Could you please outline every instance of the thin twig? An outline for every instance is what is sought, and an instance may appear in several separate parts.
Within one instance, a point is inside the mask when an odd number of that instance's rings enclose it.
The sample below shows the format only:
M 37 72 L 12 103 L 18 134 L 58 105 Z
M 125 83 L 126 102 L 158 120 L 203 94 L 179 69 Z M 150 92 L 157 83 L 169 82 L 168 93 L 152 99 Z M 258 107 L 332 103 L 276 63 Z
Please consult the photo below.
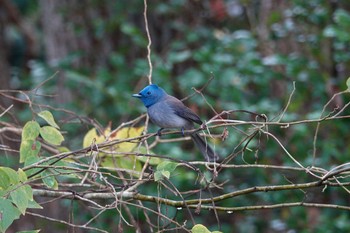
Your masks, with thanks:
M 276 121 L 279 122 L 280 122 L 284 116 L 291 102 L 291 100 L 293 96 L 296 89 L 295 82 L 294 80 L 293 82 L 293 89 L 290 95 L 289 96 L 288 101 L 278 120 Z
M 10 106 L 3 111 L 0 115 L 0 117 L 1 117 L 9 111 L 14 105 L 12 103 Z
M 149 84 L 152 84 L 152 76 L 153 68 L 151 58 L 151 46 L 152 42 L 149 30 L 149 28 L 147 16 L 147 9 L 148 5 L 147 4 L 147 0 L 144 0 L 144 12 L 143 12 L 145 24 L 145 28 L 147 36 L 148 41 L 147 50 L 147 57 L 149 68 L 149 72 L 148 76 Z
M 39 214 L 27 211 L 26 214 L 36 217 L 37 217 L 50 221 L 63 224 L 69 226 L 76 228 L 79 228 L 87 230 L 93 230 L 99 232 L 107 233 L 109 232 L 98 228 L 93 227 L 89 227 L 84 225 L 73 224 L 63 220 L 60 220 L 46 216 Z

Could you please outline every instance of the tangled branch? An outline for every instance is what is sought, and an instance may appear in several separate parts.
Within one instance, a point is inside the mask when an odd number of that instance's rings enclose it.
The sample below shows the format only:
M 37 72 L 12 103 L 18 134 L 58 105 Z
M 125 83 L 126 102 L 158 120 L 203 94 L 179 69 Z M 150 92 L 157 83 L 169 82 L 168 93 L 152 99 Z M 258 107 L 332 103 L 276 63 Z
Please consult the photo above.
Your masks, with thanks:
M 161 226 L 164 230 L 173 227 L 187 231 L 188 227 L 185 222 L 180 223 L 176 218 L 177 214 L 172 217 L 167 216 L 162 210 L 161 205 L 176 209 L 176 213 L 181 213 L 182 209 L 187 209 L 193 226 L 196 222 L 192 216 L 193 212 L 200 213 L 206 210 L 214 210 L 219 224 L 221 212 L 230 213 L 240 211 L 285 208 L 298 206 L 303 207 L 329 208 L 345 210 L 350 210 L 349 206 L 306 201 L 308 190 L 318 190 L 322 192 L 329 187 L 342 188 L 348 193 L 350 167 L 350 163 L 339 164 L 335 166 L 331 164 L 322 167 L 316 166 L 314 162 L 310 165 L 300 160 L 300 155 L 293 155 L 275 132 L 274 128 L 288 130 L 297 125 L 317 125 L 315 135 L 317 135 L 322 124 L 328 122 L 340 121 L 350 117 L 339 112 L 332 112 L 324 116 L 325 108 L 330 102 L 326 104 L 319 118 L 294 121 L 282 121 L 292 99 L 291 95 L 286 106 L 276 121 L 271 121 L 263 114 L 258 114 L 242 110 L 229 110 L 218 113 L 204 125 L 196 129 L 184 132 L 188 134 L 199 132 L 210 139 L 228 140 L 228 129 L 233 129 L 241 139 L 236 145 L 226 145 L 227 149 L 222 151 L 231 151 L 218 163 L 211 163 L 198 161 L 177 159 L 168 154 L 159 154 L 148 151 L 157 150 L 158 145 L 189 140 L 189 137 L 181 137 L 182 131 L 167 131 L 163 133 L 163 138 L 159 138 L 156 133 L 148 133 L 140 136 L 111 140 L 109 136 L 103 143 L 93 143 L 88 147 L 60 153 L 59 148 L 46 143 L 42 139 L 43 148 L 49 156 L 41 157 L 38 162 L 24 166 L 22 170 L 30 173 L 27 180 L 23 185 L 28 184 L 32 187 L 34 196 L 48 198 L 50 203 L 64 199 L 78 200 L 82 203 L 86 203 L 89 209 L 97 209 L 96 218 L 105 210 L 114 209 L 119 213 L 123 222 L 128 225 L 135 226 L 136 221 L 129 208 L 141 208 L 149 224 L 155 226 L 160 223 L 154 223 L 151 216 L 155 215 L 165 221 Z M 278 184 L 254 185 L 244 188 L 240 188 L 234 179 L 228 180 L 223 178 L 228 171 L 234 175 L 237 170 L 247 171 L 260 170 L 264 172 L 271 170 L 283 176 L 287 171 L 297 177 L 300 173 L 304 178 L 298 181 L 291 181 L 285 177 L 288 184 Z M 266 192 L 296 191 L 301 190 L 305 193 L 299 202 L 271 203 L 267 202 L 262 205 L 253 205 L 249 204 L 243 206 L 227 205 L 227 201 L 239 198 L 248 196 L 254 193 L 263 196 Z M 261 164 L 246 162 L 243 158 L 245 154 L 254 151 L 256 159 L 261 146 L 261 138 L 263 134 L 269 139 L 269 143 L 273 143 L 281 149 L 281 154 L 274 156 L 290 158 L 288 165 L 269 162 Z M 107 155 L 112 158 L 144 157 L 148 158 L 141 170 L 124 168 L 117 166 L 106 167 L 101 165 L 102 158 L 100 154 Z M 155 174 L 157 170 L 149 164 L 151 158 L 174 162 L 178 168 L 168 177 L 155 181 Z M 28 92 L 17 92 L 27 97 L 26 101 L 10 95 L 8 91 L 1 91 L 0 95 L 7 98 L 27 104 L 32 110 L 35 116 L 35 107 L 54 109 L 50 107 L 32 102 L 30 96 L 34 93 Z M 18 140 L 22 133 L 22 127 L 17 124 L 0 121 L 2 140 L 6 139 L 8 134 L 15 134 Z M 148 153 L 139 151 L 129 152 L 118 151 L 117 146 L 127 142 L 146 146 Z M 76 227 L 104 232 L 104 230 L 88 226 L 94 221 L 81 225 L 53 219 L 28 211 L 30 215 Z M 45 184 L 40 182 L 45 171 L 49 171 L 45 177 L 62 178 L 66 181 L 59 184 L 58 189 L 49 189 Z M 124 127 L 131 127 L 143 120 L 144 115 L 131 121 L 123 123 L 114 131 L 110 135 L 114 134 Z M 82 122 L 97 126 L 103 131 L 98 123 L 65 110 L 55 109 L 74 116 Z M 231 115 L 240 113 L 251 115 L 255 120 L 241 120 L 231 119 Z M 186 181 L 192 188 L 184 189 L 173 183 L 183 179 L 182 174 L 188 174 Z M 5 145 L 1 145 L 0 149 L 8 153 L 19 154 L 18 149 Z M 157 196 L 147 193 L 147 186 L 158 186 Z M 1 116 L 11 113 L 13 105 L 3 109 Z M 240 154 L 244 164 L 234 164 Z M 313 142 L 313 161 L 317 156 L 317 151 Z M 150 208 L 147 203 L 151 203 L 155 208 Z M 73 175 L 76 178 L 65 178 Z M 347 90 L 338 94 L 346 94 Z M 345 107 L 339 111 L 345 112 Z M 237 186 L 233 191 L 231 186 Z

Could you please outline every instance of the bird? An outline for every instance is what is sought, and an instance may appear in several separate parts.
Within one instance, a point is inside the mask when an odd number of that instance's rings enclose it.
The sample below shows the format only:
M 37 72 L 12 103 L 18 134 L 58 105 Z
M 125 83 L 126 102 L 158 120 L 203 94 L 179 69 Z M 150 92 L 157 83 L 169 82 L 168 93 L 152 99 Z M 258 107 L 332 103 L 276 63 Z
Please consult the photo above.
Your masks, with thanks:
M 163 129 L 170 128 L 180 128 L 184 135 L 184 130 L 189 130 L 194 129 L 194 123 L 202 125 L 203 123 L 199 116 L 186 106 L 177 98 L 166 93 L 164 89 L 155 84 L 150 84 L 144 88 L 137 94 L 131 95 L 141 100 L 146 108 L 147 108 L 147 112 L 150 119 L 157 126 L 161 127 L 158 131 L 158 136 Z M 213 162 L 218 161 L 219 157 L 213 150 L 198 133 L 192 133 L 190 136 L 204 157 L 207 162 Z

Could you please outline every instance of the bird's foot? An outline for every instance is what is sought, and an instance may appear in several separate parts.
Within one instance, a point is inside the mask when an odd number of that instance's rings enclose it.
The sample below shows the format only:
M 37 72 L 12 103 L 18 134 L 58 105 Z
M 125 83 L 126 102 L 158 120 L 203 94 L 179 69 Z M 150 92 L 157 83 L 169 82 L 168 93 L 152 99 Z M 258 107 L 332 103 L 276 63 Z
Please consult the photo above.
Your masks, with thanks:
M 182 136 L 185 137 L 184 128 L 182 126 L 181 130 Z
M 199 127 L 203 130 L 207 129 L 207 125 L 204 123 Z
M 157 132 L 157 136 L 161 137 L 162 133 L 160 132 L 165 128 L 160 128 Z

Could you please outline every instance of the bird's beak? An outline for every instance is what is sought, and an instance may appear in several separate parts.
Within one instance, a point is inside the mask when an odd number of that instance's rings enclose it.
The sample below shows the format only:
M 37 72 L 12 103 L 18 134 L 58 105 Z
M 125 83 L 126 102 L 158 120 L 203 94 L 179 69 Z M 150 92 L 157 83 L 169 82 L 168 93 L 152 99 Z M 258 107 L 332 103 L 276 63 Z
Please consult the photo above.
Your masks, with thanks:
M 139 94 L 133 94 L 132 96 L 137 98 L 141 98 L 143 96 Z

